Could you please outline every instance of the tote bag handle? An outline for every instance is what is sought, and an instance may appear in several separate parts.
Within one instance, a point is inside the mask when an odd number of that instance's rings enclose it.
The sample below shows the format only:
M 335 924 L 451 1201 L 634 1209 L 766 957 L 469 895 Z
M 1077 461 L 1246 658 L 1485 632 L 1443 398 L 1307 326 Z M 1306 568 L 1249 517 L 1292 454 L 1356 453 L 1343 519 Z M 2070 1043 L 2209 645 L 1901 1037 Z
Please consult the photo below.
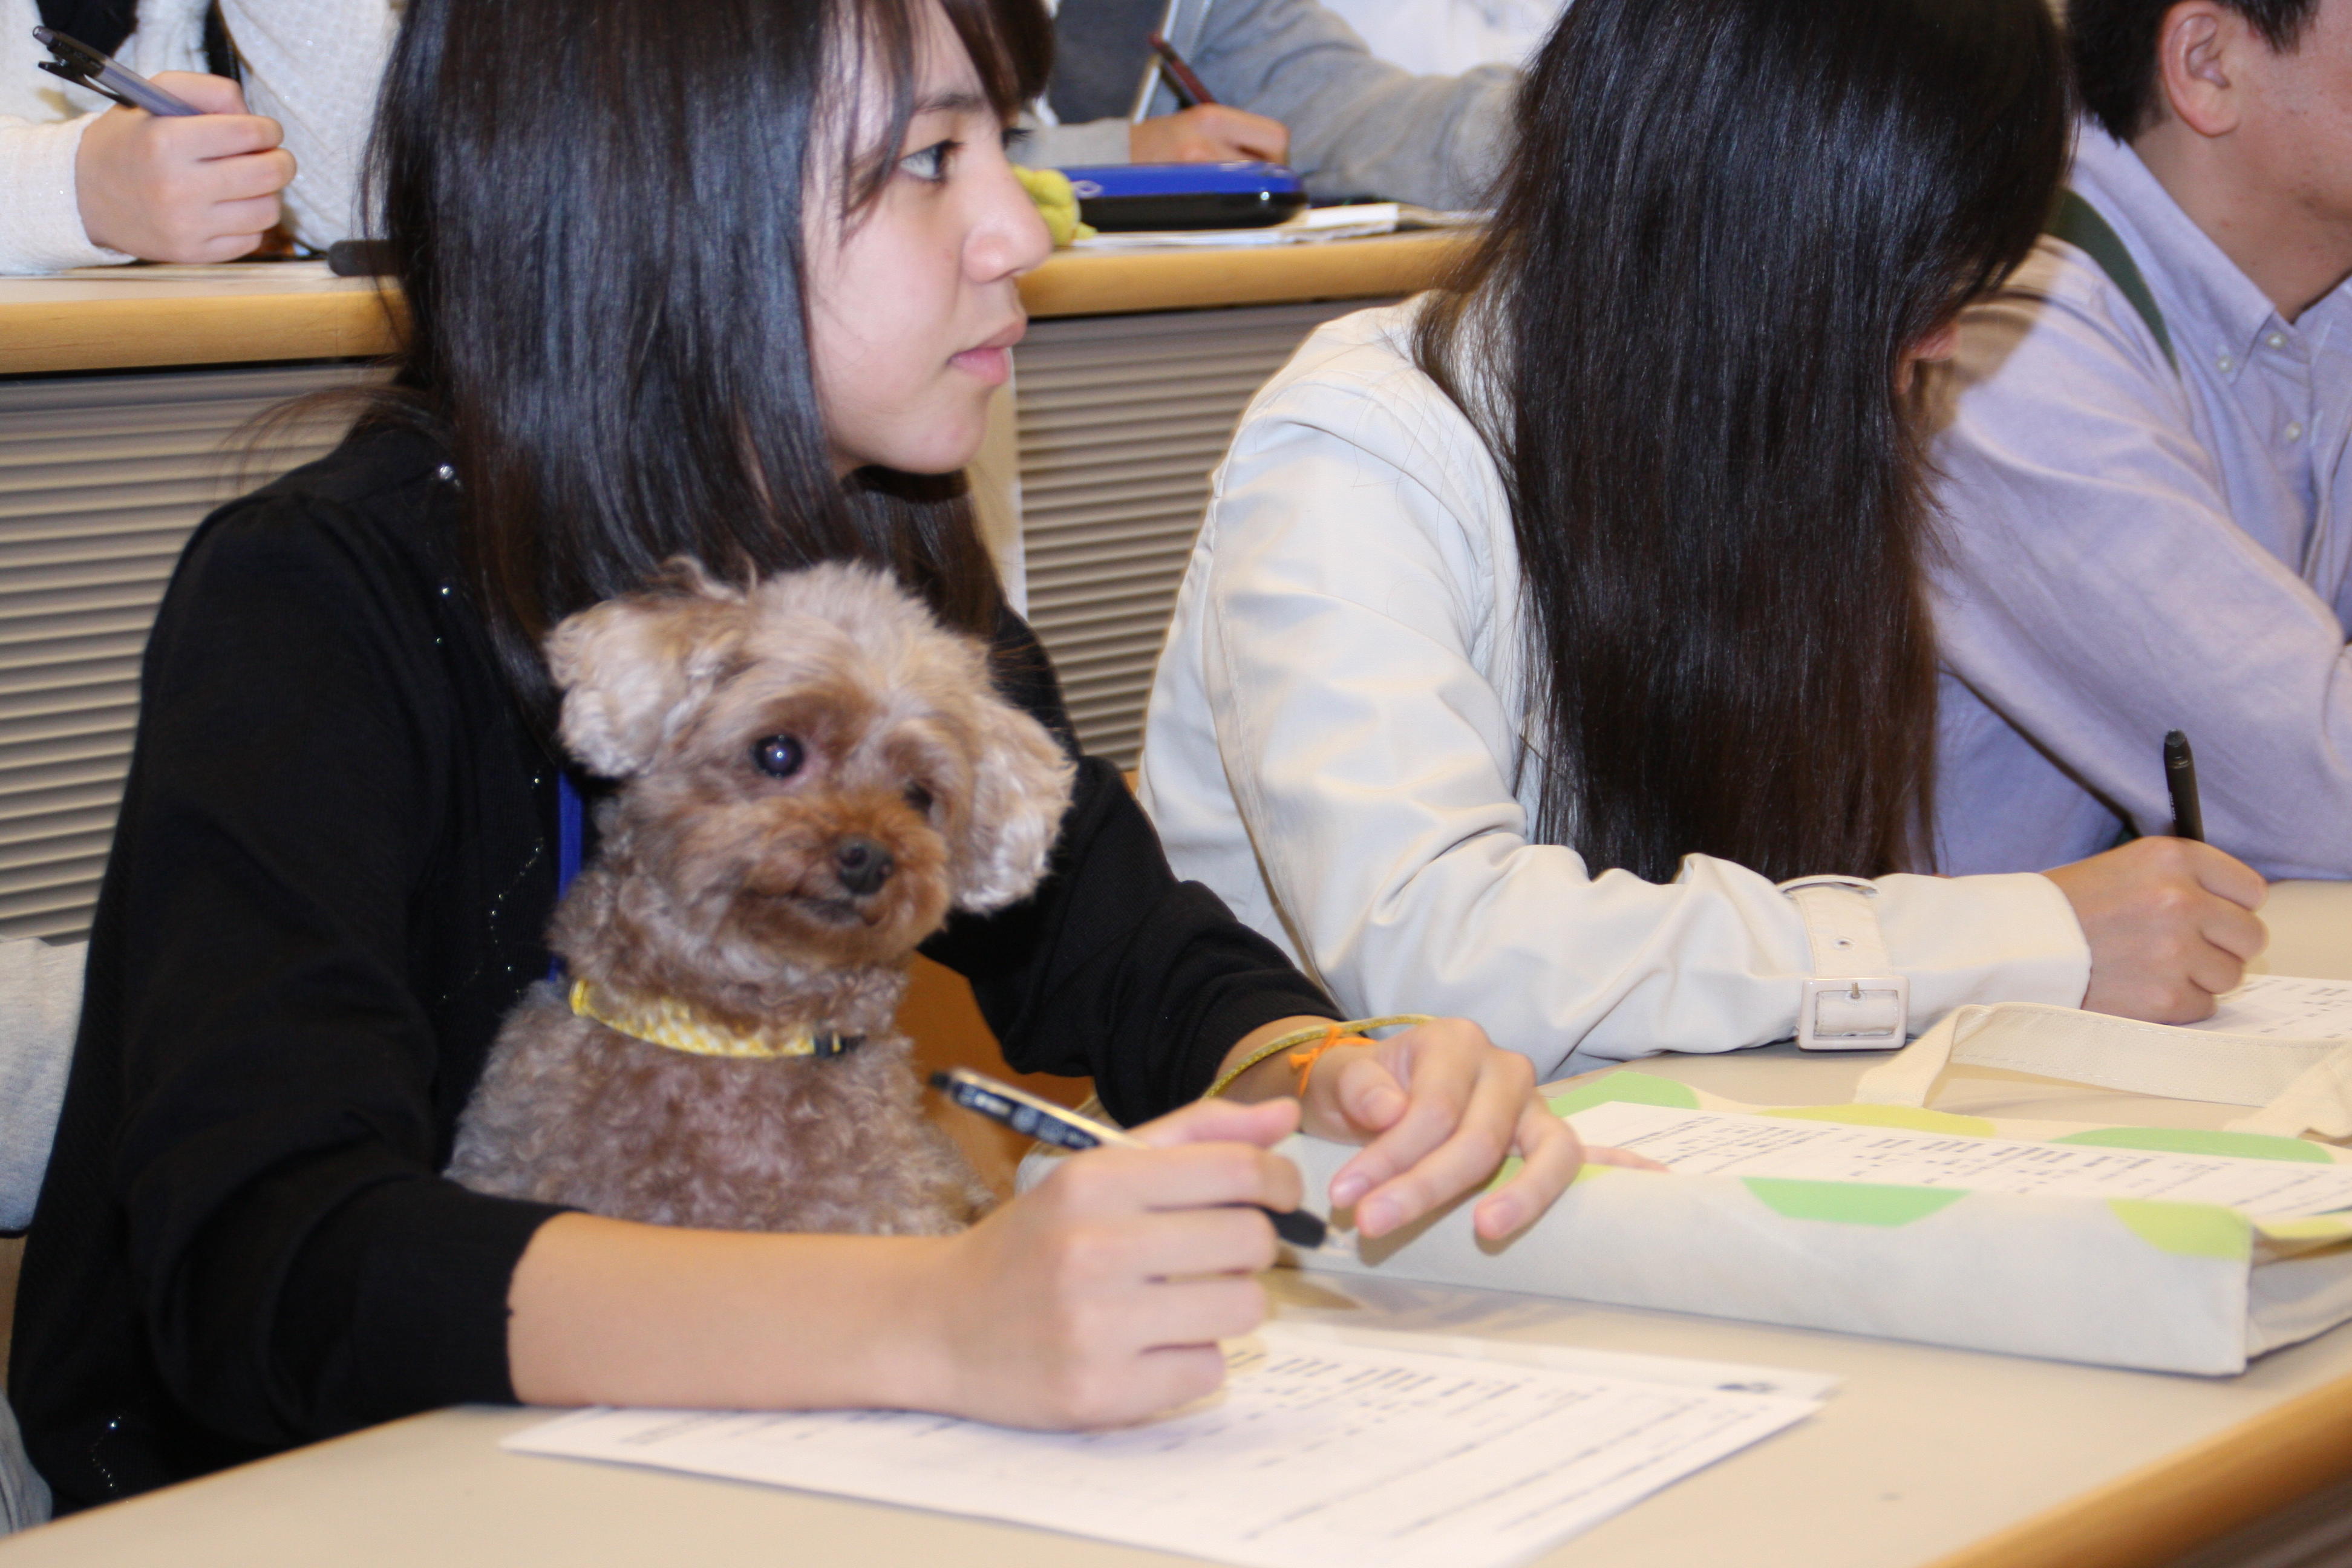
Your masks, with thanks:
M 1972 1066 L 2012 1070 L 2141 1095 L 2251 1107 L 2252 1113 L 2226 1124 L 2232 1131 L 2294 1137 L 2308 1131 L 2328 1139 L 2352 1138 L 2352 1041 L 2292 1039 L 2192 1031 L 2044 1005 L 2010 1004 L 1960 1006 L 1918 1039 L 1863 1076 L 1854 1093 L 1857 1102 L 1923 1107 L 1949 1067 Z

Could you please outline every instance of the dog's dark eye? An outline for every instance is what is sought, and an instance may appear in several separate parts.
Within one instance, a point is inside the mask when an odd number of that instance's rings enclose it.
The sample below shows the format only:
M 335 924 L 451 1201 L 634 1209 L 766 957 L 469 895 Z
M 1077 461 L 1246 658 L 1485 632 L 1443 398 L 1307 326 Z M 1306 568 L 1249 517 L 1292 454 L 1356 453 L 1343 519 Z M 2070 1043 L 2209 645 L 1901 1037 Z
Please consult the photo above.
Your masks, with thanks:
M 767 737 L 755 742 L 751 752 L 754 764 L 762 772 L 777 778 L 789 778 L 801 770 L 805 761 L 805 748 L 795 737 L 780 734 Z
M 934 806 L 934 797 L 927 788 L 919 784 L 908 785 L 905 793 L 905 798 L 909 806 L 919 814 L 928 816 Z

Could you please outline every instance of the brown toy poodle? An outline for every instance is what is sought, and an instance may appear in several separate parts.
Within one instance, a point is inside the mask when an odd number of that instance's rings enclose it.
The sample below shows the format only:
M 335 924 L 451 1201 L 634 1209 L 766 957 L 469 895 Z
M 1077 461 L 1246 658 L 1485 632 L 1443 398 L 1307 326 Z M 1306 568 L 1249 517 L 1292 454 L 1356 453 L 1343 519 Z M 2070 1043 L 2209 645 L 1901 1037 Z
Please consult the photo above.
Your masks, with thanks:
M 683 563 L 656 590 L 607 602 L 566 619 L 547 644 L 563 742 L 586 768 L 621 785 L 599 808 L 600 852 L 558 905 L 550 937 L 569 979 L 535 986 L 506 1021 L 459 1125 L 450 1175 L 469 1187 L 649 1222 L 712 1228 L 910 1234 L 951 1231 L 977 1216 L 989 1194 L 948 1141 L 922 1116 L 907 1040 L 893 1028 L 910 953 L 955 910 L 991 910 L 1027 896 L 1041 878 L 1071 790 L 1072 765 L 1042 726 L 992 690 L 983 647 L 941 628 L 922 605 L 873 569 L 834 564 L 781 575 L 739 592 Z

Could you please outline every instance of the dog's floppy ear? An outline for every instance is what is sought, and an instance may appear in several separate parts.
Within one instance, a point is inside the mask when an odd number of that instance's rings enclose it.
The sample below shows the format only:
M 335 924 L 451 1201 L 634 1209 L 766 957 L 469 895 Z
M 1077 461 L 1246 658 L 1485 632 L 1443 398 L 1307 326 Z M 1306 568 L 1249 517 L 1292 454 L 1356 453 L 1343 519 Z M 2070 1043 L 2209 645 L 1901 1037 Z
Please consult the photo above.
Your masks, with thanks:
M 563 744 L 583 765 L 600 776 L 621 780 L 646 771 L 668 740 L 735 661 L 745 626 L 741 596 L 695 574 L 676 579 L 686 591 L 628 595 L 600 604 L 568 617 L 551 632 L 545 648 L 552 682 L 564 692 L 559 727 Z
M 956 847 L 954 903 L 976 913 L 998 909 L 1027 896 L 1041 879 L 1070 800 L 1076 768 L 1042 724 L 1019 709 L 991 694 L 977 703 L 971 799 Z

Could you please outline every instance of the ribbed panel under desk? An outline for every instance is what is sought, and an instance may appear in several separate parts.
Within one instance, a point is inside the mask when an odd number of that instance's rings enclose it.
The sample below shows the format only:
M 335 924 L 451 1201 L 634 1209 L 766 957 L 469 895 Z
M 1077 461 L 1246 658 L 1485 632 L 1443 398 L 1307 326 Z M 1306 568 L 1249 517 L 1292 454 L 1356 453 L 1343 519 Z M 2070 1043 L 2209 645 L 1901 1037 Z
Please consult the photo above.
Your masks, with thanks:
M 1022 503 L 1030 618 L 1056 663 L 1080 735 L 1090 751 L 1131 767 L 1136 758 L 1151 675 L 1206 502 L 1209 474 L 1222 458 L 1247 401 L 1318 324 L 1371 303 L 1352 301 L 1039 321 L 1015 353 Z
M 339 365 L 0 381 L 0 935 L 71 935 L 87 929 L 107 854 L 135 725 L 140 659 L 158 601 L 189 531 L 218 502 L 326 449 L 334 432 L 313 425 L 245 465 L 240 438 L 248 421 L 289 397 L 351 382 L 366 373 Z

